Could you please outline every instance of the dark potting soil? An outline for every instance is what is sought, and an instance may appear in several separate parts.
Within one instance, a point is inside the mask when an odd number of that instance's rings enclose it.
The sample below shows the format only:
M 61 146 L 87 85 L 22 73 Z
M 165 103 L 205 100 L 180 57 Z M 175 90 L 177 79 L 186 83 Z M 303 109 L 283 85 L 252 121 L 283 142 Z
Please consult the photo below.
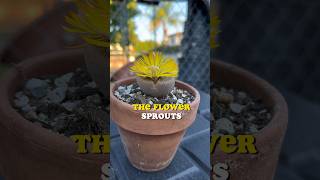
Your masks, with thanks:
M 149 105 L 158 104 L 190 104 L 195 98 L 192 94 L 185 90 L 174 87 L 174 88 L 167 96 L 158 98 L 156 97 L 150 96 L 145 94 L 138 85 L 137 83 L 135 83 L 128 85 L 120 86 L 115 90 L 114 95 L 120 100 L 129 104 L 151 104 Z
M 256 133 L 267 125 L 271 120 L 272 116 L 270 110 L 266 107 L 264 105 L 260 99 L 254 98 L 245 92 L 240 91 L 233 89 L 229 89 L 222 87 L 218 85 L 213 90 L 213 105 L 211 111 L 213 114 L 215 120 L 213 125 L 212 134 L 226 134 L 231 135 L 248 134 L 252 134 Z
M 28 80 L 20 91 L 15 94 L 14 106 L 21 115 L 28 120 L 52 131 L 69 136 L 76 134 L 94 134 L 109 133 L 109 112 L 108 101 L 99 91 L 96 85 L 92 80 L 89 73 L 79 68 L 75 72 L 71 72 L 60 76 L 56 75 L 52 75 Z

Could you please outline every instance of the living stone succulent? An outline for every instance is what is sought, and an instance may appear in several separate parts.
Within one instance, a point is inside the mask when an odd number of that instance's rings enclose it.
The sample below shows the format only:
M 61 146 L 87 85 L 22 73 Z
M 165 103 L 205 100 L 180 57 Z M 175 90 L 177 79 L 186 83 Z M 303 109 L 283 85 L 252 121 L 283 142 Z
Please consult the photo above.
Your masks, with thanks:
M 167 95 L 174 87 L 175 83 L 175 79 L 178 75 L 179 70 L 177 62 L 173 59 L 164 57 L 163 53 L 157 52 L 151 52 L 150 54 L 144 55 L 136 61 L 134 63 L 132 67 L 131 66 L 131 71 L 135 73 L 136 77 L 137 83 L 144 93 L 153 96 L 158 97 L 162 97 Z
M 87 45 L 85 49 L 85 59 L 87 70 L 92 78 L 98 86 L 101 92 L 106 96 L 108 96 L 108 85 L 109 73 L 107 69 L 107 61 L 109 54 L 109 15 L 110 3 L 106 0 L 73 0 L 77 8 L 77 11 L 69 13 L 65 18 L 66 22 L 68 25 L 63 28 L 69 32 L 78 34 L 86 43 Z

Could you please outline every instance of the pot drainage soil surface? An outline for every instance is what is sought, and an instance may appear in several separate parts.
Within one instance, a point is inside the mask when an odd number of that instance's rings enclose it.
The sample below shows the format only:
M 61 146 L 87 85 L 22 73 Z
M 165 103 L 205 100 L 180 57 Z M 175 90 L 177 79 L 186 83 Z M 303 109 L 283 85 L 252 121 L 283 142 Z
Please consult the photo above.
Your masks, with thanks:
M 13 105 L 22 116 L 34 123 L 58 133 L 68 136 L 75 134 L 90 134 L 105 133 L 109 132 L 109 111 L 107 105 L 109 104 L 108 100 L 104 98 L 87 72 L 79 68 L 75 72 L 71 72 L 63 75 L 62 76 L 54 75 L 31 79 L 26 82 L 21 91 L 16 93 Z
M 256 99 L 244 92 L 233 89 L 228 89 L 220 86 L 216 86 L 213 90 L 213 103 L 212 110 L 215 121 L 213 127 L 212 134 L 226 134 L 230 135 L 247 134 L 251 134 L 256 133 L 267 125 L 271 120 L 272 116 L 270 111 L 265 107 L 260 99 Z
M 158 98 L 157 97 L 153 97 L 145 94 L 138 85 L 137 83 L 136 83 L 128 85 L 120 86 L 115 90 L 114 95 L 120 100 L 127 103 L 132 104 L 151 104 L 149 105 L 158 104 L 189 104 L 196 98 L 186 90 L 179 89 L 175 87 L 174 88 L 167 96 Z

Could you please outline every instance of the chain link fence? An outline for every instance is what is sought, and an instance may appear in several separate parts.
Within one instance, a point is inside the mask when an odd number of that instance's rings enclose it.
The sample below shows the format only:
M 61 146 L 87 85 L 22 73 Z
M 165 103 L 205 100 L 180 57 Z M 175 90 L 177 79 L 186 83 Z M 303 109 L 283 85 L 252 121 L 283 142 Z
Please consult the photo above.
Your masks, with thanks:
M 219 4 L 221 24 L 220 26 L 221 32 L 219 38 L 220 47 L 217 50 L 216 57 L 221 60 L 233 63 L 243 67 L 259 75 L 275 85 L 316 101 L 320 103 L 320 95 L 318 91 L 320 88 L 320 28 L 319 20 L 320 16 L 320 1 L 314 0 L 247 0 L 220 0 Z
M 208 93 L 210 77 L 208 72 L 210 72 L 210 46 L 209 42 L 210 30 L 209 0 L 169 0 L 154 1 L 140 0 L 136 1 L 132 0 L 125 0 L 123 1 L 112 1 L 111 10 L 111 22 L 110 26 L 111 44 L 114 51 L 111 50 L 111 61 L 116 46 L 123 52 L 123 56 L 127 59 L 126 63 L 133 61 L 131 56 L 136 57 L 142 54 L 151 51 L 161 51 L 166 55 L 177 59 L 180 67 L 179 79 L 191 84 L 197 88 Z

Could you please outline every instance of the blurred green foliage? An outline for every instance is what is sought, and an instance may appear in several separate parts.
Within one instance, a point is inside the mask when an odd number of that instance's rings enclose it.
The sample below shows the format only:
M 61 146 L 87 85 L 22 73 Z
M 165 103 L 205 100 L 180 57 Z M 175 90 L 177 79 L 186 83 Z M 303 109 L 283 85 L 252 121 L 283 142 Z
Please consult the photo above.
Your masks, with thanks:
M 175 11 L 174 10 L 172 2 L 161 2 L 153 14 L 148 15 L 151 17 L 150 30 L 152 31 L 156 31 L 160 28 L 162 28 L 163 34 L 163 44 L 166 44 L 168 39 L 169 34 L 168 33 L 168 26 L 170 25 L 175 26 L 180 23 L 180 20 L 176 17 L 179 17 L 179 12 Z
M 136 27 L 135 22 L 134 24 L 133 18 L 139 14 L 141 14 L 140 13 L 137 7 L 138 5 L 136 1 L 137 0 L 128 0 L 126 5 L 124 1 L 114 1 L 110 0 L 111 19 L 110 20 L 110 28 L 111 38 L 110 36 L 111 43 L 118 43 L 123 47 L 128 46 L 130 41 L 132 43 L 138 41 L 138 37 L 135 31 Z M 129 38 L 127 42 L 125 35 L 128 34 Z M 127 17 L 126 18 L 124 14 L 122 13 L 126 13 Z M 128 30 L 128 32 L 125 31 Z
M 155 41 L 148 40 L 150 41 L 138 41 L 134 42 L 133 47 L 134 45 L 135 51 L 136 51 L 140 53 L 146 53 L 155 49 L 158 45 Z
M 154 40 L 140 41 L 136 29 L 137 24 L 135 24 L 134 19 L 137 16 L 142 15 L 146 16 L 150 18 L 149 31 L 156 31 L 162 27 L 164 39 L 168 39 L 168 25 L 176 25 L 180 22 L 177 17 L 179 16 L 178 12 L 172 10 L 172 2 L 162 2 L 157 6 L 151 8 L 155 8 L 155 11 L 147 11 L 147 10 L 143 12 L 139 11 L 138 4 L 137 0 L 128 0 L 126 5 L 123 1 L 114 1 L 110 0 L 111 14 L 110 25 L 111 43 L 119 43 L 123 47 L 130 45 L 132 45 L 134 49 L 138 54 L 142 53 L 146 53 L 160 47 L 159 44 Z M 165 46 L 165 43 L 161 44 Z

